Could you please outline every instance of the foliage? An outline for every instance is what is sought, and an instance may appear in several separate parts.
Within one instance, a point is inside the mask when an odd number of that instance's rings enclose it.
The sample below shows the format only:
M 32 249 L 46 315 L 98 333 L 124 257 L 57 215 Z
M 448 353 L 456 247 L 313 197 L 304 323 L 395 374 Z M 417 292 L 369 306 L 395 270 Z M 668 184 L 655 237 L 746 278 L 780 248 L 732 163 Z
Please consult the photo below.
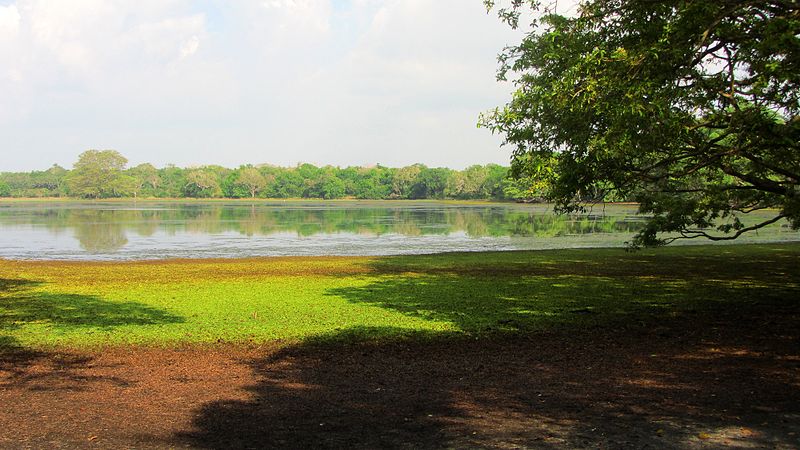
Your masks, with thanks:
M 252 167 L 245 167 L 239 171 L 236 184 L 244 187 L 253 199 L 257 194 L 265 188 L 267 184 L 267 179 L 256 169 Z
M 409 198 L 416 199 L 422 199 L 427 198 L 440 199 L 444 198 L 445 189 L 450 175 L 450 170 L 445 168 L 428 168 L 423 166 L 420 172 L 415 179 L 410 191 Z
M 66 178 L 70 193 L 76 196 L 87 198 L 97 198 L 122 196 L 128 193 L 130 188 L 130 179 L 122 174 L 128 160 L 115 150 L 88 150 L 80 155 L 72 170 Z
M 85 161 L 79 161 L 72 172 L 56 165 L 45 171 L 35 171 L 27 173 L 0 173 L 0 196 L 13 197 L 55 197 L 69 195 L 93 198 L 121 197 L 148 198 L 303 198 L 337 199 L 342 198 L 371 199 L 468 199 L 531 200 L 525 191 L 509 189 L 508 168 L 494 164 L 470 166 L 462 171 L 440 168 L 428 168 L 420 163 L 399 169 L 381 166 L 340 168 L 332 166 L 317 167 L 311 164 L 303 164 L 296 167 L 257 166 L 245 165 L 233 170 L 215 165 L 186 169 L 170 165 L 159 169 L 146 162 L 123 171 L 124 163 L 108 170 L 89 173 Z M 81 158 L 101 158 L 97 151 L 91 151 Z M 92 162 L 89 167 L 98 167 L 99 162 Z M 124 159 L 118 152 L 112 152 L 118 157 Z M 78 181 L 89 184 L 80 186 Z
M 642 212 L 653 215 L 646 228 L 637 237 L 634 244 L 657 245 L 681 238 L 731 239 L 786 217 L 794 228 L 800 227 L 800 90 L 800 7 L 797 2 L 779 0 L 656 2 L 593 0 L 582 3 L 576 17 L 561 16 L 536 1 L 516 0 L 498 12 L 512 27 L 518 27 L 521 15 L 530 6 L 539 14 L 520 44 L 503 50 L 499 78 L 512 76 L 517 88 L 509 104 L 483 116 L 480 123 L 505 137 L 505 143 L 513 147 L 512 174 L 548 182 L 547 194 L 564 212 L 579 209 L 587 202 L 611 198 L 638 201 Z M 740 218 L 752 210 L 774 208 L 775 215 L 761 223 L 746 227 Z M 541 169 L 552 165 L 554 177 L 541 178 Z
M 757 303 L 797 309 L 799 245 L 668 248 L 633 254 L 613 249 L 475 253 L 373 258 L 299 258 L 108 263 L 47 263 L 0 260 L 0 344 L 37 348 L 52 346 L 81 347 L 134 344 L 167 345 L 226 342 L 256 343 L 282 339 L 309 339 L 343 330 L 382 329 L 391 334 L 420 332 L 477 336 L 493 333 L 521 333 L 559 326 L 595 326 L 617 322 L 629 323 Z M 713 270 L 713 279 L 703 275 Z
M 133 178 L 131 185 L 132 189 L 131 192 L 135 198 L 144 191 L 150 196 L 154 196 L 161 182 L 157 169 L 152 164 L 144 163 L 132 168 L 127 171 L 127 175 Z
M 425 166 L 421 164 L 414 164 L 414 165 L 401 168 L 396 171 L 393 178 L 392 189 L 390 195 L 391 198 L 410 198 L 412 188 L 415 183 L 417 178 L 420 174 Z
M 0 196 L 17 197 L 58 197 L 66 195 L 66 189 L 65 178 L 68 171 L 57 165 L 56 165 L 45 171 L 34 171 L 27 173 L 0 173 Z
M 213 171 L 206 169 L 192 169 L 186 173 L 186 183 L 183 192 L 186 197 L 203 198 L 207 198 L 219 196 L 221 189 L 218 180 Z
M 171 198 L 178 198 L 184 196 L 183 189 L 187 182 L 186 179 L 186 172 L 184 169 L 171 165 L 167 165 L 167 166 L 158 170 L 161 182 L 156 197 Z

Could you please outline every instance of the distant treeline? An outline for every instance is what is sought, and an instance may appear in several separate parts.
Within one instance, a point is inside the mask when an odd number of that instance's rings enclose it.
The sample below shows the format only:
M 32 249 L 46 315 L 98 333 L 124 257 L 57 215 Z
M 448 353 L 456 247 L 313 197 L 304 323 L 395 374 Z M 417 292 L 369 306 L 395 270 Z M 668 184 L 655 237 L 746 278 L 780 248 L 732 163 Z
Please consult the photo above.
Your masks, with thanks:
M 295 167 L 279 167 L 268 165 L 246 165 L 233 169 L 214 165 L 188 168 L 181 168 L 171 165 L 159 169 L 148 163 L 128 168 L 126 158 L 112 150 L 91 150 L 81 154 L 73 169 L 69 170 L 56 165 L 44 171 L 0 173 L 0 197 L 32 198 L 37 197 L 111 198 L 118 197 L 169 198 L 306 198 L 329 199 L 345 198 L 368 199 L 474 199 L 519 200 L 537 198 L 530 181 L 509 179 L 509 168 L 494 164 L 471 166 L 463 170 L 432 168 L 419 164 L 398 168 L 380 166 L 343 168 L 331 166 L 318 167 L 311 164 L 301 164 Z

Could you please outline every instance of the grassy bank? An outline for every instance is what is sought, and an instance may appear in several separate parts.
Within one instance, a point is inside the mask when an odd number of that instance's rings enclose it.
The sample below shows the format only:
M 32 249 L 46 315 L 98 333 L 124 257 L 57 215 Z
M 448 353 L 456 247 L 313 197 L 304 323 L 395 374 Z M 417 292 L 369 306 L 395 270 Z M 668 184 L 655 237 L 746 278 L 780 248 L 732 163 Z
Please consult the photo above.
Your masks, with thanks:
M 717 309 L 772 305 L 797 313 L 800 294 L 800 244 L 679 247 L 628 253 L 620 249 L 482 253 L 373 258 L 357 257 L 277 258 L 230 260 L 186 260 L 115 263 L 0 261 L 0 346 L 7 348 L 90 347 L 133 344 L 174 346 L 189 343 L 259 343 L 278 339 L 301 340 L 323 336 L 375 337 L 390 334 L 480 334 L 503 332 L 521 332 L 565 325 L 581 327 L 633 321 L 651 321 Z

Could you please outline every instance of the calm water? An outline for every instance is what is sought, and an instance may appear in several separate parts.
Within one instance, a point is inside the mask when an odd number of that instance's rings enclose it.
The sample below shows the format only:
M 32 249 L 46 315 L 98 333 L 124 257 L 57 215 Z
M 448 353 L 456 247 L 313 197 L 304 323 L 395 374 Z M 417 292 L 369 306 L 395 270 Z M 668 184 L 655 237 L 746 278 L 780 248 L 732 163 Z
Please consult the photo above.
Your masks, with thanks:
M 295 255 L 383 255 L 467 251 L 623 246 L 643 224 L 632 206 L 597 207 L 590 215 L 554 216 L 548 206 L 507 204 L 479 205 L 427 202 L 347 202 L 325 203 L 261 202 L 247 204 L 238 202 L 224 203 L 0 203 L 0 257 L 17 259 L 108 260 Z M 785 224 L 777 224 L 746 240 L 766 242 L 800 240 L 800 233 L 788 229 Z

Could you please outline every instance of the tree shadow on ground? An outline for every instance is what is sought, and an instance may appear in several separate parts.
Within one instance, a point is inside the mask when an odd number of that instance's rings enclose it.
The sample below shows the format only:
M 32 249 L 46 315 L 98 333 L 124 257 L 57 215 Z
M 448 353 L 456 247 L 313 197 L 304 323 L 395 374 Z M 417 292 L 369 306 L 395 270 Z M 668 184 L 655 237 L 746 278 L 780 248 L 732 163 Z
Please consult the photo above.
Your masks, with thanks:
M 370 263 L 372 271 L 365 285 L 330 289 L 327 294 L 357 304 L 375 306 L 425 320 L 447 322 L 464 332 L 530 331 L 565 325 L 571 328 L 614 324 L 623 327 L 644 317 L 665 315 L 676 316 L 690 315 L 702 311 L 717 311 L 746 308 L 756 304 L 779 310 L 796 307 L 790 300 L 800 294 L 800 255 L 778 256 L 767 261 L 741 261 L 723 256 L 627 255 L 600 261 L 593 257 L 581 258 L 581 252 L 567 252 L 566 256 L 543 251 L 531 262 L 530 253 L 521 253 L 506 265 L 484 261 L 471 255 L 384 258 Z
M 740 446 L 792 448 L 800 444 L 800 309 L 796 256 L 769 267 L 753 267 L 752 282 L 725 275 L 724 261 L 715 266 L 676 257 L 674 270 L 640 268 L 651 262 L 639 254 L 612 262 L 613 268 L 594 266 L 592 261 L 552 261 L 546 269 L 524 270 L 525 260 L 509 272 L 482 266 L 479 259 L 457 261 L 392 258 L 376 262 L 368 284 L 362 287 L 332 289 L 330 295 L 428 320 L 448 321 L 464 332 L 414 334 L 395 328 L 354 328 L 309 340 L 248 362 L 261 382 L 249 387 L 249 400 L 219 400 L 200 407 L 192 431 L 177 435 L 173 443 L 208 448 L 297 448 L 483 448 L 550 447 L 673 448 Z
M 446 274 L 468 276 L 557 276 L 564 275 L 604 277 L 643 277 L 666 280 L 672 279 L 683 280 L 778 281 L 785 278 L 785 274 L 793 274 L 796 282 L 797 265 L 800 261 L 800 249 L 796 246 L 776 246 L 753 245 L 737 247 L 735 251 L 729 251 L 723 246 L 676 247 L 628 252 L 621 249 L 573 249 L 558 251 L 517 251 L 503 252 L 503 263 L 498 263 L 483 252 L 401 256 L 376 259 L 369 263 L 370 269 L 376 274 Z
M 194 431 L 178 435 L 174 443 L 206 448 L 504 448 L 537 447 L 683 448 L 705 445 L 715 446 L 742 445 L 791 448 L 799 443 L 800 394 L 796 374 L 797 343 L 768 342 L 730 330 L 708 334 L 695 330 L 666 341 L 642 327 L 634 337 L 631 332 L 506 335 L 489 338 L 435 337 L 361 340 L 331 336 L 327 342 L 302 344 L 249 363 L 261 381 L 249 388 L 250 400 L 222 400 L 204 405 L 197 413 Z M 384 334 L 392 330 L 358 330 L 355 335 Z M 685 328 L 676 320 L 674 330 Z
M 0 373 L 3 385 L 32 383 L 43 386 L 43 378 L 70 380 L 79 383 L 88 379 L 73 374 L 71 369 L 83 367 L 91 362 L 92 358 L 88 356 L 64 351 L 55 352 L 27 347 L 15 337 L 17 331 L 27 326 L 46 326 L 50 332 L 69 332 L 112 329 L 123 325 L 154 325 L 183 322 L 183 318 L 166 311 L 135 302 L 117 302 L 105 300 L 96 296 L 47 292 L 39 289 L 44 283 L 35 280 L 13 279 L 0 279 Z M 27 370 L 38 361 L 48 361 L 52 370 L 33 372 Z

